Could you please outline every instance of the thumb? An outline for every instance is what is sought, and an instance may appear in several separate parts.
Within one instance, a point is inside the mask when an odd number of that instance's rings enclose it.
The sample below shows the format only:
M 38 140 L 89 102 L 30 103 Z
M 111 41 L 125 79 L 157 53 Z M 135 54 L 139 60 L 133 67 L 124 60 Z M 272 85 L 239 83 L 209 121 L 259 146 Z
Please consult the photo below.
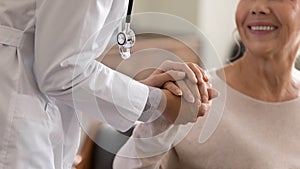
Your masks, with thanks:
M 177 81 L 181 80 L 185 78 L 185 73 L 180 71 L 177 71 L 171 70 L 169 71 L 155 75 L 152 80 L 154 81 L 156 88 L 157 87 L 162 87 L 166 82 L 173 81 L 171 82 L 176 81 Z
M 145 80 L 141 80 L 140 82 L 141 82 L 148 85 L 155 87 L 161 88 L 167 82 L 171 82 L 184 79 L 185 77 L 185 73 L 180 71 L 169 70 L 171 71 L 164 72 L 153 74 Z
M 213 99 L 219 96 L 220 95 L 219 91 L 216 91 L 218 90 L 211 88 L 206 89 L 208 90 L 208 92 L 209 100 Z
M 168 75 L 169 75 L 172 81 L 184 80 L 183 79 L 185 78 L 186 74 L 185 72 L 173 70 L 170 70 L 168 71 L 163 74 Z

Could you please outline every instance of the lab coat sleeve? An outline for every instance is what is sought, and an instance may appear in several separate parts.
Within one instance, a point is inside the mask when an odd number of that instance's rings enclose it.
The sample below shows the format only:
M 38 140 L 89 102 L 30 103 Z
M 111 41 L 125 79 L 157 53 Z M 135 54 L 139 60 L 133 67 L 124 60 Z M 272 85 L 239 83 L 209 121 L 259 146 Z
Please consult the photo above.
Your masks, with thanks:
M 166 161 L 162 160 L 165 154 L 171 149 L 173 145 L 179 137 L 179 125 L 168 125 L 166 121 L 161 117 L 160 118 L 150 123 L 143 123 L 136 126 L 133 134 L 126 143 L 120 150 L 117 154 L 114 160 L 113 167 L 115 169 L 131 168 L 132 169 L 163 169 Z
M 122 131 L 129 129 L 139 117 L 143 110 L 148 96 L 148 87 L 133 80 L 132 79 L 109 68 L 95 60 L 104 50 L 113 32 L 119 23 L 121 17 L 125 14 L 126 6 L 128 1 L 108 0 L 39 0 L 37 3 L 36 20 L 35 41 L 35 56 L 33 66 L 33 70 L 40 90 L 47 95 L 74 107 L 76 111 L 88 113 Z

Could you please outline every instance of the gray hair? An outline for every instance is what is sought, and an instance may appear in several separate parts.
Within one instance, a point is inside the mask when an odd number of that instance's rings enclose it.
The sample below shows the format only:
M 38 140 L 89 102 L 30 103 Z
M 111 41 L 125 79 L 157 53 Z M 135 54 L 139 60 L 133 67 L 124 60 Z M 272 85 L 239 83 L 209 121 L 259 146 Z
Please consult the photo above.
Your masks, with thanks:
M 299 71 L 300 69 L 300 53 L 299 51 L 296 59 L 295 66 Z

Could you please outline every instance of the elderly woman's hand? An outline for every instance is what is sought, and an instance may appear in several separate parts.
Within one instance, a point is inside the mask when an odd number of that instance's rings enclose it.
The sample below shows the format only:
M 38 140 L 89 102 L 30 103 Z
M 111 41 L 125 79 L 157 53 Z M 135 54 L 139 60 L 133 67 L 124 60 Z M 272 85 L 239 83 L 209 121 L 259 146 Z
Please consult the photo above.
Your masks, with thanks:
M 183 92 L 183 96 L 188 95 L 194 94 L 195 98 L 199 98 L 193 103 L 185 101 L 188 99 L 182 99 L 179 97 L 175 98 L 171 96 L 168 91 L 164 91 L 166 102 L 166 107 L 164 110 L 164 117 L 170 122 L 176 124 L 184 124 L 190 122 L 195 122 L 199 116 L 203 116 L 209 111 L 212 103 L 211 99 L 218 97 L 219 93 L 217 90 L 213 89 L 205 72 L 197 65 L 193 63 L 186 63 L 192 69 L 195 74 L 197 78 L 197 86 L 188 79 L 184 79 L 174 82 L 169 81 L 164 84 L 164 88 L 171 91 L 177 88 L 181 88 Z
M 199 116 L 203 116 L 210 108 L 211 103 L 210 100 L 218 96 L 218 92 L 209 85 L 209 80 L 207 76 L 203 70 L 197 64 L 191 63 L 184 63 L 169 61 L 165 61 L 150 76 L 144 80 L 140 81 L 145 84 L 155 87 L 162 88 L 168 90 L 164 90 L 164 101 L 163 105 L 164 110 L 162 110 L 166 119 L 172 123 L 180 124 L 184 124 L 190 122 L 194 122 Z M 183 96 L 184 99 L 182 99 L 178 96 Z

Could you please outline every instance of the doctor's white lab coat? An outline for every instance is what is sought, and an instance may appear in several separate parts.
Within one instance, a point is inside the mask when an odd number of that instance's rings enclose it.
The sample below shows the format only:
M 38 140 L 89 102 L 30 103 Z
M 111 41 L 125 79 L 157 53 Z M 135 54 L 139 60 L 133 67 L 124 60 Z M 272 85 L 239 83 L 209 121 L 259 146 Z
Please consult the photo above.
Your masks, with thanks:
M 145 105 L 149 92 L 147 87 L 134 81 L 127 77 L 112 70 L 95 60 L 103 51 L 113 32 L 127 8 L 128 0 L 1 0 L 0 5 L 0 92 L 0 169 L 52 169 L 71 168 L 72 163 L 78 146 L 80 126 L 77 117 L 77 112 L 89 113 L 108 123 L 119 130 L 126 130 L 138 119 Z

